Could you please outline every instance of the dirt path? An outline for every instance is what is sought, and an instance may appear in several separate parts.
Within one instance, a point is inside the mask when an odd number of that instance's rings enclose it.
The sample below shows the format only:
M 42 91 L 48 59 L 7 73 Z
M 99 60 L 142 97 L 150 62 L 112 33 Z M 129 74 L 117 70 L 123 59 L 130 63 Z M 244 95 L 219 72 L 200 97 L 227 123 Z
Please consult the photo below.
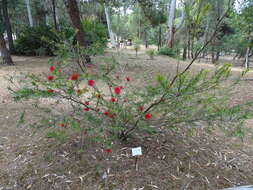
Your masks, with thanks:
M 36 148 L 40 145 L 37 143 L 42 143 L 45 141 L 41 136 L 33 135 L 33 131 L 27 127 L 17 127 L 16 124 L 21 112 L 26 109 L 28 113 L 33 111 L 30 105 L 21 104 L 17 104 L 12 101 L 7 89 L 9 85 L 8 81 L 3 79 L 9 75 L 16 76 L 23 72 L 39 73 L 44 72 L 48 72 L 47 58 L 21 57 L 14 57 L 15 66 L 11 67 L 5 66 L 0 66 L 0 143 L 0 190 L 15 189 L 21 189 L 18 185 L 17 172 L 24 167 L 29 167 L 29 165 L 37 155 Z M 135 76 L 142 75 L 149 77 L 161 72 L 162 73 L 169 73 L 174 74 L 177 69 L 177 64 L 179 64 L 179 68 L 182 69 L 188 64 L 185 62 L 179 61 L 166 57 L 161 56 L 154 59 L 156 60 L 149 60 L 147 56 L 143 54 L 140 54 L 138 59 L 135 59 L 134 53 L 129 50 L 115 54 L 116 59 L 122 64 L 127 65 L 128 69 L 127 68 L 128 75 L 134 78 Z M 241 102 L 253 98 L 253 74 L 253 70 L 247 74 L 247 80 L 243 81 L 237 90 L 238 92 L 237 96 L 234 101 Z M 202 63 L 195 63 L 192 68 L 192 72 L 196 72 L 203 68 L 214 69 L 213 65 Z M 250 154 L 252 154 L 251 145 L 249 144 L 243 148 Z M 233 68 L 234 75 L 239 75 L 242 69 L 238 68 Z M 248 126 L 253 126 L 253 121 L 248 121 Z M 31 189 L 29 184 L 23 189 Z M 95 58 L 98 62 L 100 58 Z M 36 170 L 33 170 L 34 174 L 36 174 Z M 109 52 L 106 56 L 110 56 Z

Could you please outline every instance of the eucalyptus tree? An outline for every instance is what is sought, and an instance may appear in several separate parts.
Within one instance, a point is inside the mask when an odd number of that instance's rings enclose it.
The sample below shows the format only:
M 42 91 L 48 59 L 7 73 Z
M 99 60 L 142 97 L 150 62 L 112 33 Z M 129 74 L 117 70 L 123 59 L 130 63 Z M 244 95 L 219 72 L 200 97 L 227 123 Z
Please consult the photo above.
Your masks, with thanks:
M 7 0 L 2 0 L 2 8 L 4 24 L 4 29 L 6 30 L 8 39 L 8 43 L 10 52 L 13 52 L 14 50 L 14 46 L 12 34 L 12 28 L 9 16 L 8 9 L 8 5 Z
M 9 51 L 7 48 L 6 43 L 4 37 L 4 23 L 2 17 L 1 10 L 0 13 L 0 54 L 2 58 L 2 64 L 11 65 L 13 65 L 13 63 L 10 52 Z
M 27 8 L 28 17 L 30 26 L 33 27 L 34 24 L 33 21 L 32 13 L 31 8 L 30 0 L 25 0 L 25 1 Z

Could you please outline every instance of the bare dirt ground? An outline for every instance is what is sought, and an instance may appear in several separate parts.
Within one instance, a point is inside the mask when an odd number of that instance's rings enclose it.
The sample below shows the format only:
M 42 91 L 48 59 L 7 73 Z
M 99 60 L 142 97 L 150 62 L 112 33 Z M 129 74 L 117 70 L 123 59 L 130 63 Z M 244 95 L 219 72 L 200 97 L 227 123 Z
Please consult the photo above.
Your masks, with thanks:
M 252 142 L 248 139 L 244 141 L 228 138 L 221 134 L 210 136 L 200 132 L 192 138 L 187 138 L 187 134 L 177 134 L 173 132 L 124 143 L 120 142 L 115 146 L 112 153 L 105 153 L 100 145 L 87 141 L 87 146 L 85 150 L 80 150 L 77 145 L 78 137 L 70 138 L 68 142 L 59 142 L 45 137 L 45 131 L 35 132 L 38 131 L 25 125 L 17 126 L 17 122 L 21 112 L 25 109 L 28 113 L 27 120 L 33 122 L 33 116 L 37 112 L 28 104 L 14 103 L 7 89 L 10 84 L 5 79 L 6 75 L 17 76 L 23 72 L 39 73 L 48 71 L 47 57 L 42 58 L 28 57 L 14 57 L 15 67 L 0 66 L 0 190 L 21 190 L 25 189 L 40 190 L 49 190 L 53 189 L 62 190 L 74 189 L 95 190 L 151 190 L 155 189 L 166 190 L 177 190 L 190 189 L 194 190 L 217 189 L 239 185 L 253 184 L 253 149 Z M 142 52 L 136 60 L 135 53 L 129 50 L 123 50 L 117 53 L 107 52 L 106 57 L 113 55 L 121 64 L 127 65 L 126 71 L 133 80 L 137 76 L 153 77 L 156 73 L 176 74 L 177 64 L 181 70 L 186 66 L 187 62 L 183 62 L 160 56 L 151 61 Z M 233 98 L 233 102 L 243 102 L 253 98 L 253 71 L 247 74 L 246 79 L 235 89 L 238 93 Z M 135 161 L 130 155 L 130 147 L 142 146 L 145 154 L 138 160 L 138 172 L 135 168 Z M 214 69 L 213 65 L 202 63 L 196 63 L 192 68 L 193 73 L 203 68 Z M 240 75 L 242 68 L 233 68 L 234 76 Z M 247 126 L 252 128 L 253 120 L 248 120 Z M 95 58 L 95 62 L 99 63 L 100 58 Z

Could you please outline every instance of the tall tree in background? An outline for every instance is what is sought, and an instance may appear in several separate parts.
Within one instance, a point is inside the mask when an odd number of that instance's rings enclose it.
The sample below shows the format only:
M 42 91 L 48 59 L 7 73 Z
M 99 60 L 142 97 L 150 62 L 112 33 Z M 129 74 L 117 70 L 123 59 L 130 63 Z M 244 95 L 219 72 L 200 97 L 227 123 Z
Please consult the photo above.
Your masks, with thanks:
M 67 0 L 66 3 L 66 5 L 72 24 L 76 31 L 76 35 L 77 41 L 80 46 L 81 47 L 85 47 L 85 48 L 89 47 L 89 42 L 87 38 L 87 35 L 84 30 L 81 23 L 78 6 L 76 0 Z M 86 59 L 86 63 L 90 63 L 91 61 L 89 56 L 87 55 L 85 59 Z
M 28 17 L 30 26 L 33 27 L 33 21 L 31 9 L 30 0 L 25 0 L 27 8 Z
M 54 25 L 56 30 L 58 30 L 57 20 L 56 13 L 56 1 L 54 0 L 52 0 L 52 4 L 53 14 Z
M 0 52 L 2 59 L 2 63 L 8 65 L 13 65 L 13 63 L 9 50 L 7 48 L 6 43 L 4 37 L 4 23 L 2 19 L 2 15 L 0 10 Z
M 3 15 L 4 21 L 4 29 L 5 29 L 7 33 L 8 41 L 9 49 L 11 53 L 14 51 L 14 47 L 12 33 L 12 29 L 9 17 L 8 11 L 8 7 L 7 0 L 2 0 Z
M 115 36 L 112 30 L 111 23 L 110 15 L 109 12 L 108 8 L 106 4 L 104 4 L 104 6 L 106 18 L 108 30 L 109 35 L 112 47 L 115 48 L 117 44 L 116 43 L 114 36 Z
M 173 47 L 174 35 L 175 31 L 174 22 L 175 18 L 176 6 L 176 0 L 171 0 L 171 2 L 172 3 L 168 4 L 168 47 L 172 48 Z

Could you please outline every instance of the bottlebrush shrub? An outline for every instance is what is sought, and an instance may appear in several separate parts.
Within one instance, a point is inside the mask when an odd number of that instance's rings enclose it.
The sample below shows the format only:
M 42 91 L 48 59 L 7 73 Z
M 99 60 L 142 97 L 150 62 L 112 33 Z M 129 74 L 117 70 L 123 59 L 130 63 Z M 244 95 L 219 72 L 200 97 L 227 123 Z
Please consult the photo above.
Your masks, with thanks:
M 25 80 L 20 81 L 21 88 L 15 90 L 10 88 L 12 94 L 15 101 L 26 101 L 31 99 L 35 99 L 33 105 L 38 109 L 45 112 L 39 126 L 48 127 L 52 130 L 47 137 L 58 137 L 63 136 L 76 129 L 81 136 L 85 135 L 95 140 L 103 142 L 110 142 L 116 138 L 125 139 L 134 133 L 140 136 L 147 133 L 151 134 L 168 129 L 173 129 L 188 128 L 191 130 L 200 127 L 208 129 L 212 129 L 216 126 L 221 126 L 232 134 L 242 135 L 243 131 L 242 125 L 243 121 L 251 116 L 251 111 L 248 105 L 231 105 L 228 94 L 231 89 L 236 83 L 229 85 L 224 85 L 231 75 L 230 66 L 227 65 L 217 68 L 215 72 L 210 72 L 203 70 L 193 75 L 189 73 L 180 74 L 175 78 L 174 82 L 162 75 L 158 75 L 154 81 L 149 81 L 145 84 L 136 84 L 136 79 L 125 75 L 120 76 L 114 75 L 114 69 L 120 64 L 107 64 L 98 68 L 98 72 L 91 74 L 87 69 L 70 73 L 64 71 L 68 60 L 60 62 L 54 61 L 48 69 L 48 72 L 41 76 L 30 74 L 25 76 Z M 42 103 L 45 98 L 49 102 L 48 104 Z M 22 121 L 24 116 L 22 113 Z

